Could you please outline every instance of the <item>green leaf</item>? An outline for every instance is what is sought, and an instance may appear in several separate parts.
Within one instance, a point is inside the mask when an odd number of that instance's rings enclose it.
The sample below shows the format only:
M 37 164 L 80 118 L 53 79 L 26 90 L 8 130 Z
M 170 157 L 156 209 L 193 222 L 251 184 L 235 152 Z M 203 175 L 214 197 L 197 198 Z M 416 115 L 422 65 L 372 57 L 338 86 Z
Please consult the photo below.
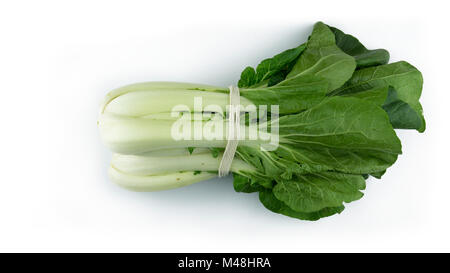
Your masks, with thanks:
M 279 114 L 289 114 L 296 113 L 309 108 L 321 102 L 326 96 L 328 89 L 328 83 L 321 81 L 311 81 L 309 82 L 299 83 L 293 86 L 276 86 L 265 88 L 241 89 L 241 95 L 251 101 L 256 105 L 279 105 Z M 268 111 L 270 111 L 269 107 Z
M 271 86 L 273 86 L 281 82 L 285 79 L 289 72 L 291 70 L 294 63 L 294 61 L 291 66 L 290 64 L 287 68 L 280 71 L 276 73 L 272 76 L 271 77 L 268 81 L 267 85 L 270 87 Z
M 370 175 L 378 179 L 379 179 L 385 174 L 386 170 L 383 171 L 372 173 Z
M 333 215 L 337 213 L 341 213 L 344 209 L 344 206 L 342 205 L 335 207 L 327 207 L 315 212 L 299 212 L 294 210 L 290 208 L 284 203 L 276 198 L 272 191 L 268 190 L 259 192 L 259 198 L 262 204 L 268 209 L 276 213 L 277 213 L 302 220 L 317 221 L 315 220 Z
M 296 179 L 285 181 L 281 181 L 273 188 L 273 192 L 277 199 L 281 200 L 292 209 L 296 211 L 307 212 L 315 212 L 327 207 L 334 207 L 341 206 L 343 202 L 348 203 L 359 199 L 364 195 L 360 190 L 365 189 L 365 179 L 360 175 L 356 175 L 328 172 L 318 173 L 296 176 Z
M 368 174 L 383 171 L 394 163 L 401 152 L 401 144 L 394 131 L 386 113 L 382 108 L 368 101 L 350 97 L 331 97 L 317 105 L 299 114 L 284 116 L 278 119 L 279 137 L 279 145 L 275 151 L 266 151 L 256 147 L 239 145 L 236 154 L 245 162 L 255 168 L 256 172 L 262 176 L 267 177 L 278 182 L 290 179 L 296 175 L 329 171 L 333 171 L 354 174 Z M 260 176 L 254 180 L 262 180 Z
M 235 173 L 233 173 L 233 185 L 236 192 L 241 192 L 248 193 L 257 192 L 265 189 L 264 187 L 254 181 L 253 182 L 251 178 Z
M 355 71 L 352 77 L 341 87 L 331 92 L 330 95 L 346 95 L 355 93 L 371 91 L 375 89 L 387 86 L 393 87 L 397 92 L 397 98 L 410 106 L 420 118 L 420 126 L 416 126 L 419 132 L 423 132 L 425 129 L 425 121 L 422 112 L 422 107 L 419 101 L 422 91 L 423 79 L 421 73 L 415 67 L 404 61 L 400 61 L 395 63 L 366 68 Z
M 414 129 L 419 130 L 422 125 L 422 118 L 410 105 L 399 99 L 396 91 L 393 87 L 387 86 L 378 87 L 365 91 L 361 92 L 344 94 L 343 96 L 349 96 L 358 98 L 372 102 L 380 106 L 387 112 L 390 121 L 393 127 L 397 129 Z
M 381 87 L 375 88 L 364 92 L 360 92 L 354 93 L 345 94 L 342 96 L 349 96 L 354 97 L 368 101 L 369 101 L 379 106 L 382 106 L 386 101 L 388 94 L 389 87 L 387 86 L 383 86 Z
M 398 98 L 398 92 L 390 86 L 388 96 L 385 102 L 382 107 L 388 114 L 390 121 L 394 128 L 403 129 L 413 129 L 420 130 L 422 127 L 422 117 L 408 104 Z
M 275 84 L 284 79 L 288 72 L 299 56 L 304 50 L 306 45 L 303 44 L 295 48 L 289 49 L 285 51 L 270 58 L 264 60 L 257 66 L 256 71 L 252 67 L 248 67 L 241 73 L 241 77 L 238 83 L 238 88 L 251 87 L 255 85 L 262 86 L 270 86 Z
M 249 87 L 256 83 L 256 73 L 254 68 L 249 66 L 242 71 L 240 79 L 238 82 L 238 87 L 241 88 L 245 87 Z
M 299 114 L 284 116 L 279 119 L 279 125 L 280 143 L 278 148 L 274 153 L 284 160 L 302 163 L 301 169 L 306 170 L 317 171 L 319 167 L 323 170 L 333 170 L 346 173 L 361 174 L 376 172 L 384 170 L 396 161 L 398 154 L 401 154 L 401 143 L 391 125 L 387 114 L 379 106 L 361 99 L 349 97 L 332 97 L 319 104 Z M 278 168 L 284 169 L 283 165 Z M 274 160 L 277 164 L 279 160 Z
M 338 29 L 334 27 L 329 26 L 331 30 L 335 36 L 337 46 L 343 51 L 347 54 L 354 57 L 356 61 L 357 65 L 357 69 L 367 67 L 379 65 L 387 64 L 389 60 L 389 53 L 387 50 L 383 49 L 368 50 L 358 39 L 351 35 L 345 33 Z
M 354 58 L 344 53 L 336 44 L 334 34 L 326 25 L 321 22 L 315 23 L 315 25 L 312 33 L 307 43 L 307 47 L 284 81 L 279 84 L 284 85 L 291 85 L 292 82 L 306 76 L 314 76 L 325 79 L 329 83 L 328 90 L 330 91 L 339 87 L 343 84 L 350 78 L 356 67 L 356 63 Z

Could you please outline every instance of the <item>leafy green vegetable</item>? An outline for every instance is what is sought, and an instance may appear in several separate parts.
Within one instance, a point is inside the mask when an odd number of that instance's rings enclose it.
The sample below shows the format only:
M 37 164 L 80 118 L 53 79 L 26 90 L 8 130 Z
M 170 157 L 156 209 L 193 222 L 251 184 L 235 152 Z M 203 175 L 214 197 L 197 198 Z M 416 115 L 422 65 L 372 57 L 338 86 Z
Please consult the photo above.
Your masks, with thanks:
M 365 179 L 360 175 L 352 175 L 339 173 L 323 172 L 296 176 L 296 179 L 285 181 L 281 181 L 273 188 L 273 192 L 276 198 L 283 202 L 295 211 L 308 212 L 316 212 L 328 207 L 334 207 L 341 206 L 343 202 L 348 203 L 359 199 L 364 195 L 359 191 L 365 189 Z
M 423 116 L 419 115 L 410 105 L 398 98 L 398 93 L 393 87 L 389 87 L 389 92 L 386 100 L 382 106 L 384 110 L 388 113 L 390 120 L 394 128 L 405 129 L 414 129 L 418 130 L 422 132 L 425 128 Z
M 260 105 L 271 105 L 281 101 L 283 102 L 280 106 L 280 114 L 286 114 L 297 113 L 303 110 L 305 110 L 321 102 L 326 96 L 328 89 L 328 83 L 321 81 L 312 81 L 308 82 L 299 83 L 293 86 L 274 86 L 262 89 L 261 88 L 243 89 L 240 93 L 248 99 Z
M 336 44 L 335 37 L 333 33 L 326 25 L 321 22 L 315 23 L 315 25 L 312 33 L 307 43 L 306 49 L 287 76 L 285 81 L 280 82 L 285 85 L 289 85 L 305 76 L 316 76 L 324 79 L 329 84 L 328 89 L 330 91 L 339 87 L 349 79 L 356 68 L 356 64 L 354 58 L 344 53 Z
M 249 193 L 261 191 L 265 190 L 266 188 L 250 178 L 246 176 L 238 174 L 239 173 L 234 173 L 233 176 L 233 185 L 236 192 L 240 192 Z
M 415 67 L 404 61 L 394 63 L 356 70 L 351 79 L 343 85 L 330 93 L 332 95 L 347 95 L 362 92 L 372 91 L 379 88 L 390 86 L 395 89 L 397 94 L 396 98 L 409 105 L 414 110 L 412 114 L 406 107 L 402 109 L 402 114 L 412 120 L 417 117 L 420 119 L 420 123 L 412 129 L 416 129 L 422 133 L 425 129 L 425 121 L 422 112 L 422 107 L 419 102 L 422 90 L 423 79 L 421 74 Z M 413 118 L 409 116 L 413 114 Z
M 371 173 L 371 177 L 372 176 L 376 178 L 379 179 L 385 174 L 386 170 L 382 171 L 373 173 Z
M 387 64 L 390 56 L 388 51 L 384 49 L 368 50 L 358 39 L 351 35 L 347 34 L 336 28 L 330 27 L 335 36 L 337 46 L 343 51 L 347 54 L 354 57 L 356 61 L 357 65 L 357 69 L 367 67 L 380 65 Z
M 248 147 L 244 144 L 238 147 L 237 153 L 240 158 L 252 166 L 261 173 L 267 176 L 288 178 L 295 174 L 300 174 L 319 171 L 331 170 L 345 173 L 362 174 L 383 171 L 394 163 L 401 152 L 401 144 L 390 124 L 387 116 L 381 108 L 371 103 L 354 98 L 333 97 L 325 100 L 320 104 L 299 114 L 284 116 L 279 119 L 279 126 L 280 142 L 279 147 L 276 151 L 268 152 L 252 146 Z
M 354 97 L 368 101 L 369 101 L 379 106 L 382 106 L 386 102 L 388 94 L 389 88 L 390 90 L 389 86 L 380 86 L 382 87 L 373 88 L 373 89 L 362 92 L 352 93 L 340 95 L 343 96 L 347 96 Z
M 315 221 L 321 219 L 319 218 L 327 217 L 332 215 L 341 213 L 344 209 L 343 205 L 336 207 L 327 207 L 315 212 L 302 212 L 296 211 L 291 208 L 287 205 L 275 197 L 275 196 L 272 192 L 268 190 L 264 190 L 259 192 L 259 198 L 262 204 L 268 209 L 276 213 L 282 214 L 291 217 L 303 220 Z
M 263 149 L 268 141 L 246 137 L 240 140 L 232 162 L 233 186 L 236 192 L 257 193 L 262 204 L 271 211 L 298 219 L 313 221 L 343 212 L 345 204 L 362 198 L 368 177 L 381 178 L 402 152 L 402 145 L 393 129 L 415 129 L 421 133 L 426 129 L 420 101 L 423 82 L 422 75 L 415 67 L 404 61 L 388 64 L 390 54 L 384 49 L 368 50 L 358 39 L 324 23 L 317 22 L 307 42 L 262 61 L 256 68 L 246 67 L 239 80 L 241 106 L 254 108 L 257 113 L 241 112 L 241 131 L 248 132 L 255 121 L 267 125 L 267 130 L 258 129 L 256 133 L 270 138 L 277 137 L 277 149 Z M 165 82 L 147 82 L 123 87 L 112 91 L 105 98 L 98 123 L 103 140 L 114 153 L 109 171 L 110 178 L 120 186 L 137 191 L 153 191 L 177 188 L 216 177 L 227 142 L 226 138 L 230 122 L 216 117 L 224 117 L 229 100 L 229 88 L 197 84 Z M 192 117 L 183 123 L 190 129 L 185 139 L 174 139 L 171 130 L 180 117 Z M 209 121 L 214 127 L 223 128 L 214 139 L 199 139 L 192 137 L 206 130 L 206 125 L 196 121 Z M 195 102 L 199 97 L 205 105 L 216 105 L 216 109 L 197 109 Z M 271 112 L 271 106 L 279 106 L 279 115 L 265 117 L 260 113 Z M 172 111 L 181 104 L 187 107 L 182 110 Z
M 298 57 L 304 50 L 307 45 L 303 44 L 297 47 L 287 50 L 270 58 L 263 60 L 257 67 L 255 72 L 255 68 L 249 67 L 245 68 L 238 83 L 238 87 L 242 88 L 247 87 L 252 87 L 256 85 L 259 87 L 264 86 L 270 86 L 274 85 L 279 82 L 280 77 L 284 79 L 286 75 L 284 77 L 280 76 L 286 73 L 295 62 Z
M 265 141 L 255 140 L 242 140 L 237 150 L 237 154 L 246 162 L 258 170 L 262 175 L 271 176 L 281 175 L 288 177 L 293 173 L 302 173 L 320 170 L 331 170 L 349 173 L 361 174 L 382 171 L 394 163 L 401 152 L 401 145 L 389 121 L 387 114 L 379 107 L 370 102 L 350 97 L 330 97 L 313 107 L 298 114 L 286 115 L 274 120 L 270 124 L 279 122 L 279 147 L 274 151 L 266 151 L 259 148 Z M 157 150 L 160 146 L 175 148 L 198 146 L 202 147 L 205 140 L 192 140 L 194 132 L 191 132 L 191 140 L 187 139 L 176 140 L 171 137 L 170 132 L 176 120 L 132 119 L 108 115 L 103 115 L 101 122 L 105 138 L 114 152 L 129 154 Z M 209 147 L 223 148 L 226 141 L 207 141 Z M 226 127 L 229 123 L 218 121 L 217 126 Z M 221 139 L 225 139 L 225 129 Z M 126 133 L 116 135 L 117 131 Z M 194 128 L 194 120 L 190 126 Z

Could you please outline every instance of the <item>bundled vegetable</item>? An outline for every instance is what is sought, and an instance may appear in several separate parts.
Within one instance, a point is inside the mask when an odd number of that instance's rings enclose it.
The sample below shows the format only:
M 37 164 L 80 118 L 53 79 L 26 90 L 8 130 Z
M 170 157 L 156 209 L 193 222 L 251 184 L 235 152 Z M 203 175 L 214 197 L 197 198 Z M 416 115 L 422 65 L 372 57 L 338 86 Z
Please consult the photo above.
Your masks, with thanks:
M 152 191 L 172 189 L 216 177 L 222 161 L 230 154 L 225 149 L 230 143 L 231 132 L 239 132 L 238 144 L 230 169 L 234 178 L 234 189 L 238 192 L 258 192 L 262 204 L 271 211 L 304 220 L 314 220 L 342 212 L 345 204 L 362 198 L 366 179 L 370 176 L 380 178 L 401 153 L 401 143 L 393 129 L 414 129 L 420 132 L 425 131 L 425 122 L 419 100 L 422 88 L 422 75 L 416 68 L 404 61 L 388 64 L 390 54 L 384 49 L 368 50 L 356 38 L 337 29 L 317 22 L 307 42 L 261 62 L 256 68 L 245 68 L 238 83 L 240 95 L 240 123 L 236 124 L 230 121 L 229 88 L 187 83 L 152 82 L 129 85 L 110 92 L 101 108 L 99 123 L 102 139 L 114 153 L 109 173 L 112 180 L 123 187 L 138 191 Z

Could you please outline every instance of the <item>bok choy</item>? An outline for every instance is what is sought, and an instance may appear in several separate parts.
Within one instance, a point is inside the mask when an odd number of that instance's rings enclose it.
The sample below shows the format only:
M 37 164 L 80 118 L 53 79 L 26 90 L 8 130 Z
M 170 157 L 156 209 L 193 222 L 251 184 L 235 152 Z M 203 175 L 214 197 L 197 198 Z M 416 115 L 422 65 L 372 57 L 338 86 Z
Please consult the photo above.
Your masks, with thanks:
M 230 170 L 234 178 L 233 185 L 237 192 L 258 193 L 261 203 L 271 211 L 303 220 L 316 220 L 344 211 L 344 204 L 360 199 L 368 176 L 380 178 L 401 154 L 401 143 L 394 129 L 414 129 L 420 132 L 425 131 L 425 121 L 419 101 L 423 82 L 421 74 L 415 67 L 404 61 L 389 64 L 389 52 L 383 49 L 369 50 L 354 37 L 318 21 L 307 42 L 262 61 L 256 68 L 248 67 L 244 69 L 238 82 L 240 94 L 241 123 L 235 128 L 229 123 L 229 89 L 225 87 L 187 83 L 163 82 L 145 82 L 126 86 L 110 91 L 101 107 L 98 123 L 102 139 L 113 153 L 109 174 L 112 181 L 123 187 L 137 191 L 156 191 L 177 188 L 216 177 L 231 130 L 238 130 L 242 133 Z

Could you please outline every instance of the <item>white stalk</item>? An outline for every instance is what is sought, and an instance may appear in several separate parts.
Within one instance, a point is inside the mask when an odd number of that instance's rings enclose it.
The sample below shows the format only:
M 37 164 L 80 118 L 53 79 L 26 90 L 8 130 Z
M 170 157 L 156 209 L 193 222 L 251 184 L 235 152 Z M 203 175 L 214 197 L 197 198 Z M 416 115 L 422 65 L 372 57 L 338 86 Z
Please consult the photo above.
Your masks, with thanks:
M 194 174 L 194 172 L 182 172 L 166 174 L 162 175 L 144 176 L 132 175 L 124 173 L 110 166 L 109 172 L 109 176 L 113 182 L 121 186 L 130 190 L 137 191 L 158 191 L 172 189 L 181 187 L 216 177 L 217 175 L 213 173 L 202 172 L 198 174 Z
M 126 86 L 112 91 L 108 94 L 101 108 L 101 113 L 112 113 L 124 116 L 140 117 L 160 113 L 170 113 L 175 105 L 185 105 L 194 112 L 194 98 L 201 98 L 203 107 L 210 105 L 218 105 L 224 112 L 229 102 L 228 88 L 224 88 L 205 85 L 183 83 L 155 82 L 150 82 Z M 248 99 L 241 97 L 241 103 L 244 107 L 252 104 Z
M 214 133 L 207 130 L 204 127 L 198 128 L 202 131 L 203 137 L 199 140 L 194 139 L 195 127 L 194 120 L 189 126 L 192 128 L 190 136 L 186 139 L 175 140 L 172 134 L 172 127 L 176 121 L 172 120 L 166 120 L 125 117 L 106 113 L 101 115 L 99 121 L 99 125 L 101 136 L 104 142 L 113 152 L 125 154 L 140 154 L 151 151 L 162 149 L 182 148 L 191 147 L 225 147 L 227 142 L 228 122 L 222 120 L 214 121 L 218 127 L 223 128 L 220 136 L 210 135 Z M 242 125 L 240 131 L 245 135 L 245 139 L 240 140 L 239 145 L 258 147 L 263 143 L 269 142 L 270 134 L 264 137 L 268 141 L 257 139 L 258 140 L 249 139 L 249 128 Z M 207 126 L 207 123 L 202 123 L 203 126 Z M 263 134 L 261 131 L 257 134 Z
M 186 171 L 217 171 L 219 167 L 223 154 L 219 153 L 217 157 L 213 157 L 210 151 L 203 153 L 167 156 L 141 155 L 132 155 L 114 154 L 112 158 L 111 166 L 120 171 L 132 175 L 155 175 Z M 255 169 L 254 168 L 236 157 L 231 164 L 231 172 L 252 171 Z
M 137 83 L 124 86 L 113 90 L 106 95 L 100 109 L 100 113 L 103 113 L 107 105 L 113 100 L 122 95 L 133 92 L 142 91 L 161 91 L 175 89 L 180 90 L 190 90 L 199 88 L 213 91 L 228 90 L 223 88 L 215 86 L 200 84 L 187 83 L 175 82 L 143 82 L 141 83 Z

